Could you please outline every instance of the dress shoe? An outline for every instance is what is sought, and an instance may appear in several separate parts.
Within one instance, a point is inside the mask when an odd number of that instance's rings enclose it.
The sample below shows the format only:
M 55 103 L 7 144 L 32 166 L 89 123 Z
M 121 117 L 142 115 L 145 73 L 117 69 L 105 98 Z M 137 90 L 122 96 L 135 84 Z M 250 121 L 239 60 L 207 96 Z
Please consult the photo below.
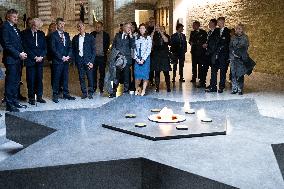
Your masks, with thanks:
M 168 87 L 167 92 L 171 92 L 171 89 L 169 88 Z
M 18 100 L 22 101 L 26 101 L 28 99 L 25 97 L 20 94 L 19 93 Z
M 63 98 L 64 99 L 71 100 L 75 100 L 76 98 L 72 96 L 68 95 L 64 95 Z
M 237 94 L 237 91 L 232 91 L 231 94 Z
M 209 88 L 210 89 L 206 89 L 205 92 L 217 92 L 217 89 Z
M 218 89 L 218 93 L 223 93 L 224 90 L 222 89 Z
M 21 111 L 17 108 L 13 106 L 7 106 L 6 109 L 6 111 L 13 112 L 18 112 Z
M 46 101 L 42 98 L 37 98 L 37 102 L 42 103 L 46 103 Z
M 115 98 L 116 96 L 116 94 L 115 93 L 111 93 L 110 95 L 109 93 L 109 98 Z
M 158 94 L 159 92 L 159 88 L 156 88 L 156 90 L 155 90 Z
M 190 82 L 192 83 L 196 83 L 196 79 L 193 78 Z
M 181 82 L 185 82 L 184 78 L 182 78 L 178 80 Z
M 81 98 L 82 99 L 86 99 L 88 97 L 87 94 L 83 94 Z
M 88 97 L 89 99 L 93 99 L 93 94 L 89 94 Z
M 19 103 L 15 103 L 14 106 L 17 108 L 27 108 L 27 105 L 23 105 Z
M 237 95 L 243 95 L 243 92 L 241 91 L 237 93 L 239 94 Z
M 34 99 L 30 99 L 28 102 L 29 104 L 34 105 L 35 105 L 35 100 Z
M 200 83 L 195 87 L 198 88 L 205 88 L 206 86 L 206 84 L 204 83 Z
M 59 101 L 57 97 L 55 98 L 54 98 L 51 100 L 55 103 L 58 103 Z

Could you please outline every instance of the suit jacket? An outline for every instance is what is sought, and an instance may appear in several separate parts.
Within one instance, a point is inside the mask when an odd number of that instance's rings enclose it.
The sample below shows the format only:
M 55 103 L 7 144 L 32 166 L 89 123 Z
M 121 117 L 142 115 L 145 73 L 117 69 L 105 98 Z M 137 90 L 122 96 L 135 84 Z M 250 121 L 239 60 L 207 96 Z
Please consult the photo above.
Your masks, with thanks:
M 208 34 L 207 41 L 206 43 L 208 44 L 207 51 L 207 55 L 211 55 L 215 54 L 216 56 L 217 50 L 217 46 L 219 39 L 219 37 L 220 33 L 219 28 L 215 28 L 213 32 L 209 31 Z
M 230 30 L 226 27 L 225 27 L 222 33 L 222 35 L 220 35 L 220 29 L 219 32 L 219 39 L 217 44 L 218 52 L 218 56 L 222 55 L 226 57 L 227 58 L 229 58 L 229 50 L 230 38 L 231 38 L 230 34 Z
M 190 33 L 189 43 L 191 44 L 191 52 L 193 55 L 200 56 L 204 55 L 204 54 L 206 50 L 201 46 L 206 43 L 207 39 L 207 32 L 205 30 L 201 29 L 198 30 L 200 31 L 195 30 Z
M 180 42 L 180 38 L 178 33 L 177 32 L 173 34 L 172 34 L 171 38 L 170 42 L 171 40 L 171 52 L 172 52 L 179 55 L 185 54 L 187 51 L 187 43 L 185 34 L 181 33 L 182 40 Z
M 2 30 L 1 35 L 1 41 L 3 49 L 3 63 L 6 64 L 16 64 L 21 63 L 20 59 L 19 54 L 24 51 L 23 49 L 22 42 L 20 34 L 20 30 L 16 28 L 17 32 L 14 30 L 14 26 L 11 26 L 9 22 L 7 21 L 5 21 L 1 29 Z
M 110 42 L 110 37 L 108 33 L 104 31 L 103 32 L 103 47 L 104 51 L 103 49 L 105 57 L 107 54 L 108 48 L 109 50 Z M 95 39 L 97 34 L 97 33 L 98 32 L 94 31 L 90 33 L 94 36 Z
M 134 35 L 131 39 L 129 36 L 125 36 L 127 37 L 123 39 L 122 38 L 123 33 L 117 33 L 115 36 L 114 41 L 113 39 L 113 44 L 112 46 L 125 56 L 131 56 L 131 51 L 132 53 L 131 49 L 135 49 L 136 47 L 135 43 L 135 39 Z
M 84 62 L 80 62 L 79 59 L 80 58 L 79 53 L 79 34 L 75 35 L 72 41 L 72 46 L 74 59 L 76 64 L 83 64 L 94 63 L 96 54 L 95 49 L 95 43 L 94 38 L 91 34 L 85 33 L 84 41 L 83 46 L 83 52 Z
M 56 31 L 52 33 L 50 37 L 51 37 L 50 40 L 51 44 L 52 62 L 54 64 L 63 64 L 63 59 L 62 61 L 63 56 L 67 56 L 72 57 L 72 43 L 71 43 L 69 34 L 66 32 L 64 32 L 65 40 L 65 46 L 58 32 L 59 31 Z
M 37 32 L 37 40 L 38 46 L 36 46 L 36 38 L 34 37 L 31 29 L 27 29 L 27 30 L 22 31 L 21 36 L 22 36 L 23 46 L 24 49 L 27 54 L 27 58 L 25 61 L 26 66 L 32 66 L 36 64 L 35 60 L 33 59 L 37 56 L 38 57 L 42 57 L 46 56 L 47 50 L 46 41 L 44 32 L 43 32 L 39 30 Z

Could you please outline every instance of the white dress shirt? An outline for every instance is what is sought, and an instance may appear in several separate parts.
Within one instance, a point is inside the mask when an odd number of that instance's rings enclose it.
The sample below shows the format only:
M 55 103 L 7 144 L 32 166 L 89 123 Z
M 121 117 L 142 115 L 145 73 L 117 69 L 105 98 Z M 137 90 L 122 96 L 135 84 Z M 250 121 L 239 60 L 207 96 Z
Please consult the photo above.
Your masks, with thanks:
M 35 37 L 36 47 L 38 47 L 38 40 L 37 31 L 33 32 L 35 31 L 32 31 L 33 37 Z
M 83 55 L 83 46 L 84 42 L 85 34 L 83 35 L 79 35 L 79 56 L 83 57 L 84 53 Z
M 65 34 L 64 36 L 64 31 L 60 32 L 62 31 L 57 30 L 61 39 L 62 37 L 63 39 L 62 38 L 64 46 L 66 45 Z

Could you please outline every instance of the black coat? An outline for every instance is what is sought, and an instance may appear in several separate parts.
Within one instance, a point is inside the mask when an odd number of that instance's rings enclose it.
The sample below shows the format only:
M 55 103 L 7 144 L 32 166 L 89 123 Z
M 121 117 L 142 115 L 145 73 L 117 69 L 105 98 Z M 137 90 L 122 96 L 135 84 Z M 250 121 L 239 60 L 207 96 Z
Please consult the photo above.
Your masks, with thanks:
M 229 57 L 229 48 L 231 36 L 230 35 L 230 30 L 226 27 L 225 27 L 222 33 L 222 35 L 220 35 L 220 30 L 222 29 L 219 29 L 219 39 L 217 44 L 218 52 L 217 51 L 218 55 L 219 56 L 225 56 L 226 59 L 230 58 Z
M 114 40 L 113 41 L 112 47 L 116 49 L 125 56 L 127 56 L 131 57 L 131 51 L 132 53 L 131 49 L 135 49 L 136 45 L 135 43 L 135 39 L 134 35 L 131 39 L 129 36 L 126 36 L 123 40 L 122 38 L 122 34 L 124 33 L 117 33 L 115 36 Z M 130 64 L 129 62 L 128 64 Z
M 151 70 L 156 71 L 170 71 L 171 67 L 170 68 L 169 55 L 169 48 L 168 46 L 170 41 L 170 36 L 166 34 L 165 34 L 169 41 L 169 42 L 164 42 L 161 35 L 157 32 L 155 32 L 153 38 L 152 57 L 152 59 Z
M 220 32 L 218 28 L 215 28 L 213 32 L 209 31 L 207 37 L 207 46 L 208 44 L 206 51 L 206 55 L 208 56 L 209 64 L 210 65 L 215 63 L 216 57 L 218 50 L 218 43 L 220 36 Z
M 198 30 L 200 31 L 195 30 L 190 32 L 189 44 L 191 44 L 191 51 L 192 55 L 199 56 L 204 56 L 206 49 L 205 49 L 201 46 L 206 43 L 207 39 L 207 32 L 205 30 L 201 29 Z
M 36 41 L 35 37 L 34 37 L 31 29 L 27 29 L 23 31 L 22 32 L 22 39 L 24 50 L 27 54 L 27 58 L 25 61 L 26 66 L 34 66 L 36 63 L 34 58 L 37 56 L 38 57 L 45 57 L 47 52 L 47 48 L 45 35 L 44 32 L 43 32 L 39 30 L 37 32 L 37 40 L 38 46 L 36 46 Z

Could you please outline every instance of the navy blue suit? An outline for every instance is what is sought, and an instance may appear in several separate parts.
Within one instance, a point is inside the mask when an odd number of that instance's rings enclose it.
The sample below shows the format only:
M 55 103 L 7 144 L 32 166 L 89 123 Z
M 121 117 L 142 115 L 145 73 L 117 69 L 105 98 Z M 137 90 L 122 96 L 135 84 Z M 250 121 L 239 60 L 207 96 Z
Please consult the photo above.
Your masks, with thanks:
M 13 26 L 7 21 L 5 21 L 1 29 L 2 30 L 1 35 L 1 41 L 3 49 L 3 62 L 6 68 L 5 89 L 5 96 L 7 107 L 8 108 L 15 105 L 16 104 L 18 104 L 18 90 L 20 82 L 20 73 L 22 61 L 19 56 L 21 52 L 25 51 L 24 50 L 22 45 L 22 41 L 20 35 L 20 30 L 19 30 Z
M 63 81 L 63 96 L 65 96 L 69 95 L 68 85 L 69 65 L 69 61 L 67 62 L 63 62 L 62 58 L 64 57 L 62 56 L 67 56 L 72 57 L 72 43 L 71 43 L 69 34 L 66 32 L 64 32 L 64 41 L 60 36 L 58 31 L 56 31 L 52 33 L 50 37 L 52 57 L 53 78 L 53 97 L 58 99 L 60 80 L 61 77 Z M 65 40 L 65 44 L 64 46 L 64 42 Z
M 22 32 L 22 37 L 23 45 L 24 49 L 27 54 L 27 59 L 25 60 L 26 70 L 26 75 L 28 92 L 28 96 L 30 100 L 34 100 L 35 99 L 35 95 L 36 93 L 38 99 L 42 98 L 43 92 L 43 81 L 42 83 L 43 75 L 43 65 L 44 61 L 43 60 L 40 62 L 36 62 L 35 57 L 45 57 L 47 52 L 47 48 L 46 43 L 45 36 L 44 32 L 38 30 L 34 35 L 31 29 L 27 29 Z
M 183 70 L 185 58 L 185 54 L 187 51 L 187 43 L 185 34 L 176 32 L 171 37 L 171 52 L 175 55 L 178 60 L 179 67 L 179 71 L 180 79 L 183 79 Z M 174 79 L 176 75 L 177 65 L 178 64 L 174 64 L 173 69 L 173 79 Z
M 225 27 L 222 33 L 222 35 L 220 35 L 220 29 L 218 30 L 219 34 L 219 38 L 217 42 L 216 47 L 217 51 L 215 57 L 215 62 L 212 62 L 211 71 L 211 76 L 210 85 L 212 89 L 216 90 L 217 88 L 217 76 L 219 68 L 220 70 L 220 76 L 219 89 L 222 90 L 225 88 L 226 76 L 227 71 L 228 67 L 229 52 L 230 36 L 230 30 L 226 27 Z
M 94 64 L 95 58 L 95 43 L 94 38 L 91 34 L 85 33 L 84 41 L 83 46 L 83 56 L 79 56 L 79 34 L 73 37 L 72 43 L 73 55 L 75 60 L 75 64 L 77 65 L 79 76 L 80 84 L 83 95 L 87 95 L 87 91 L 85 81 L 85 77 L 87 74 L 88 84 L 88 91 L 89 95 L 93 95 L 94 91 L 94 87 L 93 68 L 89 69 L 87 64 L 90 63 Z
M 99 86 L 100 92 L 103 92 L 104 85 L 105 71 L 106 64 L 107 60 L 107 54 L 110 44 L 110 37 L 108 33 L 104 31 L 103 32 L 103 48 L 104 56 L 100 56 L 96 55 L 96 58 L 94 64 L 94 90 L 96 90 L 97 86 L 97 72 L 99 68 L 100 79 L 99 80 Z M 91 33 L 94 37 L 95 38 L 96 38 L 97 32 L 95 32 L 95 31 Z

